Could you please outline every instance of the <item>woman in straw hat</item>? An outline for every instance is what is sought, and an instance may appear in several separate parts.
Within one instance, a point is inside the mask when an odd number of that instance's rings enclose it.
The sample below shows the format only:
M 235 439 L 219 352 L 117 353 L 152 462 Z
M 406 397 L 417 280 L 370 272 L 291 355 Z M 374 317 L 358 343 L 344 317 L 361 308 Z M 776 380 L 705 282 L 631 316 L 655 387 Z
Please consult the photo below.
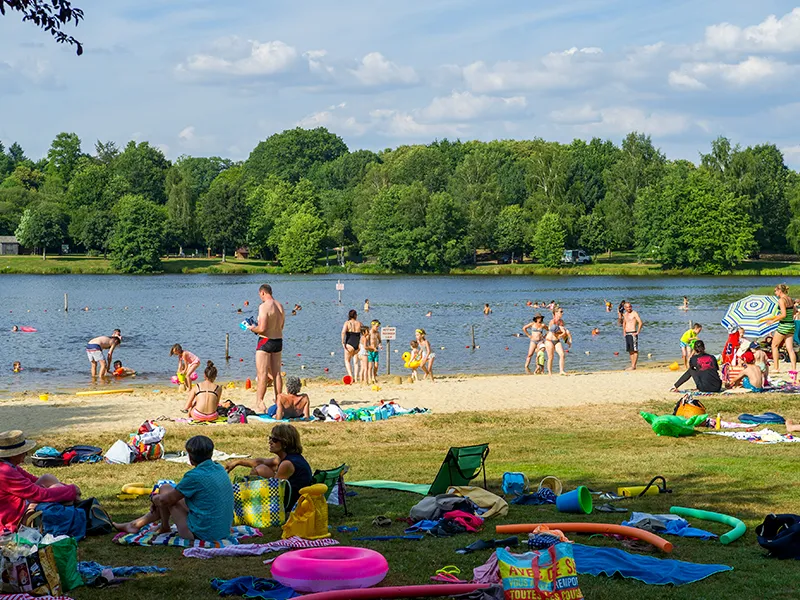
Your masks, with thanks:
M 22 431 L 16 430 L 0 433 L 0 533 L 13 532 L 17 530 L 26 511 L 32 510 L 37 503 L 48 502 L 71 504 L 80 498 L 80 490 L 75 484 L 65 485 L 52 475 L 46 474 L 38 478 L 24 470 L 20 465 L 24 462 L 26 454 L 36 446 L 36 441 L 26 439 Z

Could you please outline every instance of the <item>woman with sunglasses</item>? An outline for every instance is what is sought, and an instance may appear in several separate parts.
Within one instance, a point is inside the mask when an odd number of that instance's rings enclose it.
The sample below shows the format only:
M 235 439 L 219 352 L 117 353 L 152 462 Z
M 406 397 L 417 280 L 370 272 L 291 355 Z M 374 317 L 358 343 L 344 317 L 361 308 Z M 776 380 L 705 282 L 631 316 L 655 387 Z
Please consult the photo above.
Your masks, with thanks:
M 272 458 L 234 459 L 224 463 L 225 470 L 229 472 L 239 466 L 250 467 L 250 477 L 286 479 L 290 485 L 290 492 L 287 504 L 287 509 L 292 509 L 300 494 L 300 489 L 313 484 L 313 475 L 310 465 L 302 455 L 302 447 L 298 430 L 293 425 L 281 423 L 273 427 L 268 439 L 269 451 L 276 456 Z

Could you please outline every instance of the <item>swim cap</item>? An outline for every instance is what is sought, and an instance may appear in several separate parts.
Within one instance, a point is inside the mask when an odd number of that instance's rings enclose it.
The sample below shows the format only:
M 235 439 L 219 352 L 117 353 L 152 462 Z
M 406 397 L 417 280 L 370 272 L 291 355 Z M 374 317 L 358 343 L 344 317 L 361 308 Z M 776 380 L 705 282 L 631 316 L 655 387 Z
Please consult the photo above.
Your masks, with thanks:
M 371 326 L 380 325 L 381 325 L 380 321 L 376 320 L 372 320 L 371 322 Z

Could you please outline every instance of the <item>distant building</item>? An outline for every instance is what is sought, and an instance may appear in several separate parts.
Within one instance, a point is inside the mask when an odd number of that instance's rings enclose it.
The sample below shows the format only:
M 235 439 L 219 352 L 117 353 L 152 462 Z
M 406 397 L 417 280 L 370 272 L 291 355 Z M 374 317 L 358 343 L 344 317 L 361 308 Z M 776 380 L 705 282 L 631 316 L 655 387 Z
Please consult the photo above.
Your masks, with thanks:
M 247 259 L 249 256 L 249 248 L 245 247 L 239 247 L 235 252 L 235 258 L 240 259 Z
M 20 245 L 15 236 L 0 236 L 0 255 L 19 255 Z

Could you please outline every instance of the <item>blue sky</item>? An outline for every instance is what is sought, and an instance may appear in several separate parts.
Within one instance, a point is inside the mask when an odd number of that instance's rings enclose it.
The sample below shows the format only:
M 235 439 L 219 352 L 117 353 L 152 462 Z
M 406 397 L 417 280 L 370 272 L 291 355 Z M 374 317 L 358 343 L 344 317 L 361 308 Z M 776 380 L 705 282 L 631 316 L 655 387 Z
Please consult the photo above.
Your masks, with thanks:
M 631 129 L 648 132 L 669 157 L 695 160 L 718 134 L 745 145 L 772 141 L 784 150 L 788 165 L 800 168 L 800 6 L 782 1 L 579 0 L 557 3 L 535 0 L 477 1 L 473 0 L 331 1 L 220 0 L 75 0 L 85 12 L 85 21 L 71 31 L 87 48 L 81 58 L 12 14 L 0 19 L 0 101 L 5 109 L 0 124 L 0 142 L 19 141 L 31 158 L 41 157 L 58 131 L 76 131 L 90 151 L 95 140 L 146 140 L 161 147 L 171 159 L 183 154 L 246 158 L 257 142 L 288 127 L 322 125 L 341 135 L 351 148 L 379 149 L 441 138 L 481 139 L 541 137 L 565 142 L 598 136 L 618 141 Z

